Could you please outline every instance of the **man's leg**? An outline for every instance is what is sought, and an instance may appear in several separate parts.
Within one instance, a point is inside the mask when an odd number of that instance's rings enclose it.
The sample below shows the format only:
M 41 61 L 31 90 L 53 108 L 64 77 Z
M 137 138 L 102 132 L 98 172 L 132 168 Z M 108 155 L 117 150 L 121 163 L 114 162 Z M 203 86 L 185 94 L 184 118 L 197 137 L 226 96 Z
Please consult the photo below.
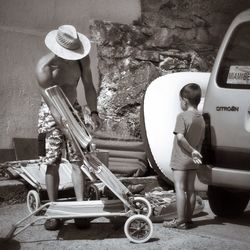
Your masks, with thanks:
M 54 164 L 50 165 L 48 164 L 47 166 L 45 179 L 46 183 L 46 186 L 49 200 L 51 201 L 55 201 L 58 199 L 58 195 L 59 179 L 59 173 L 58 168 L 59 170 L 59 163 L 58 165 Z
M 196 202 L 196 197 L 194 184 L 196 175 L 196 170 L 188 170 L 187 173 L 187 206 L 186 215 L 187 221 L 191 221 L 192 217 Z
M 85 178 L 85 176 L 83 174 L 81 168 L 80 170 L 81 164 L 81 162 L 71 162 L 72 168 L 72 180 L 76 197 L 76 198 L 78 201 L 82 201 L 84 197 Z
M 56 128 L 46 134 L 45 147 L 46 145 L 46 154 L 44 158 L 43 159 L 43 164 L 46 164 L 47 166 L 45 181 L 46 181 L 46 186 L 49 198 L 50 201 L 54 201 L 58 198 L 59 176 L 59 167 L 61 159 L 62 154 L 63 140 L 63 136 L 60 130 Z
M 85 177 L 83 174 L 81 168 L 80 170 L 81 164 L 81 162 L 71 162 L 72 166 L 72 180 L 74 187 L 76 197 L 77 201 L 82 201 L 84 197 L 84 195 L 85 189 L 84 191 L 85 185 Z M 74 219 L 76 227 L 79 229 L 85 229 L 89 228 L 91 224 L 90 223 L 91 219 L 89 218 L 76 218 Z
M 48 133 L 47 132 L 46 139 L 46 155 L 43 159 L 43 164 L 46 164 L 47 166 L 46 174 L 45 178 L 47 191 L 48 195 L 50 201 L 56 201 L 58 197 L 59 177 L 59 167 L 61 159 L 62 154 L 63 140 L 63 136 L 60 130 L 56 128 Z M 60 220 L 58 219 L 47 219 L 44 225 L 47 230 L 56 230 L 59 228 L 60 224 Z
M 51 165 L 47 165 L 46 175 L 45 177 L 46 185 L 48 196 L 50 201 L 56 201 L 58 198 L 58 193 L 59 179 L 59 175 L 58 171 L 59 165 L 57 166 Z M 55 230 L 59 229 L 60 225 L 61 224 L 59 219 L 47 219 L 44 224 L 45 229 L 48 230 Z

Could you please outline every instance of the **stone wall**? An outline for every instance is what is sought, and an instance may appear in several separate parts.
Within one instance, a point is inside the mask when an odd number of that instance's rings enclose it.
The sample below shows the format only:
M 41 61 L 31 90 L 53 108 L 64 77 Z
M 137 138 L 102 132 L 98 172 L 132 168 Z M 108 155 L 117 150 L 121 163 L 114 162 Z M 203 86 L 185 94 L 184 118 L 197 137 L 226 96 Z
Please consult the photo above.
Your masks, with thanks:
M 98 62 L 98 66 L 100 77 L 100 91 L 98 101 L 98 108 L 104 120 L 103 130 L 106 135 L 120 139 L 140 139 L 140 108 L 146 88 L 152 80 L 162 75 L 182 71 L 211 71 L 218 47 L 228 26 L 236 14 L 250 7 L 250 1 L 244 0 L 231 0 L 233 1 L 222 0 L 141 0 L 142 17 L 131 25 L 126 25 L 122 24 L 96 20 L 90 25 L 90 30 L 92 38 L 97 44 Z
M 205 44 L 218 47 L 226 30 L 234 17 L 240 12 L 250 8 L 250 0 L 169 0 L 141 0 L 142 15 L 141 20 L 142 25 L 149 26 L 166 28 L 172 31 L 175 35 L 175 40 L 176 46 L 184 43 L 188 46 L 192 47 L 196 49 Z

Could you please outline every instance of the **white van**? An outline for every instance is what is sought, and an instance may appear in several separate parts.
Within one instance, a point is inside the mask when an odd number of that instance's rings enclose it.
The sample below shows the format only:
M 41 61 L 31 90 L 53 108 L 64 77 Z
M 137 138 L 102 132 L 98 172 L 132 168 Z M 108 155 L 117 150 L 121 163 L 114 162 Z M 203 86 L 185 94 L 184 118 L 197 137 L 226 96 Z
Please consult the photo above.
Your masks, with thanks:
M 233 21 L 226 33 L 217 55 L 207 88 L 203 110 L 207 123 L 207 131 L 205 143 L 203 148 L 206 166 L 199 169 L 198 176 L 200 181 L 208 185 L 208 197 L 211 209 L 217 216 L 236 216 L 243 212 L 248 203 L 250 195 L 250 9 L 239 14 Z

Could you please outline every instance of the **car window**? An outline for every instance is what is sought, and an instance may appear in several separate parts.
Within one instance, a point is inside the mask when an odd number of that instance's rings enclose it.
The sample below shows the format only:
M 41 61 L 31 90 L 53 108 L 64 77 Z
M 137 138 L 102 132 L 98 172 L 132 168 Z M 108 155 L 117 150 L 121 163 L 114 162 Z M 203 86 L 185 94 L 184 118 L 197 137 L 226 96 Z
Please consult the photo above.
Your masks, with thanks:
M 246 89 L 250 89 L 250 22 L 246 22 L 241 24 L 236 28 L 231 37 L 224 54 L 220 65 L 217 77 L 217 83 L 220 87 L 227 88 Z

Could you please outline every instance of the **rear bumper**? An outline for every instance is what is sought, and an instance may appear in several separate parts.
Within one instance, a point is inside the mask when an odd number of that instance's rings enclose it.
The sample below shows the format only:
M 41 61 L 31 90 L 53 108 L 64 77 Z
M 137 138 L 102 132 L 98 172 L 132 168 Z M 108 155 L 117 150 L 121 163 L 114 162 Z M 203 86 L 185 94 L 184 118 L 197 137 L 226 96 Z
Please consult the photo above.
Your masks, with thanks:
M 250 171 L 232 169 L 228 169 L 216 167 L 214 167 L 210 165 L 203 165 L 198 169 L 197 173 L 199 180 L 203 183 L 209 185 L 219 186 L 233 188 L 241 189 L 246 190 L 250 190 Z

